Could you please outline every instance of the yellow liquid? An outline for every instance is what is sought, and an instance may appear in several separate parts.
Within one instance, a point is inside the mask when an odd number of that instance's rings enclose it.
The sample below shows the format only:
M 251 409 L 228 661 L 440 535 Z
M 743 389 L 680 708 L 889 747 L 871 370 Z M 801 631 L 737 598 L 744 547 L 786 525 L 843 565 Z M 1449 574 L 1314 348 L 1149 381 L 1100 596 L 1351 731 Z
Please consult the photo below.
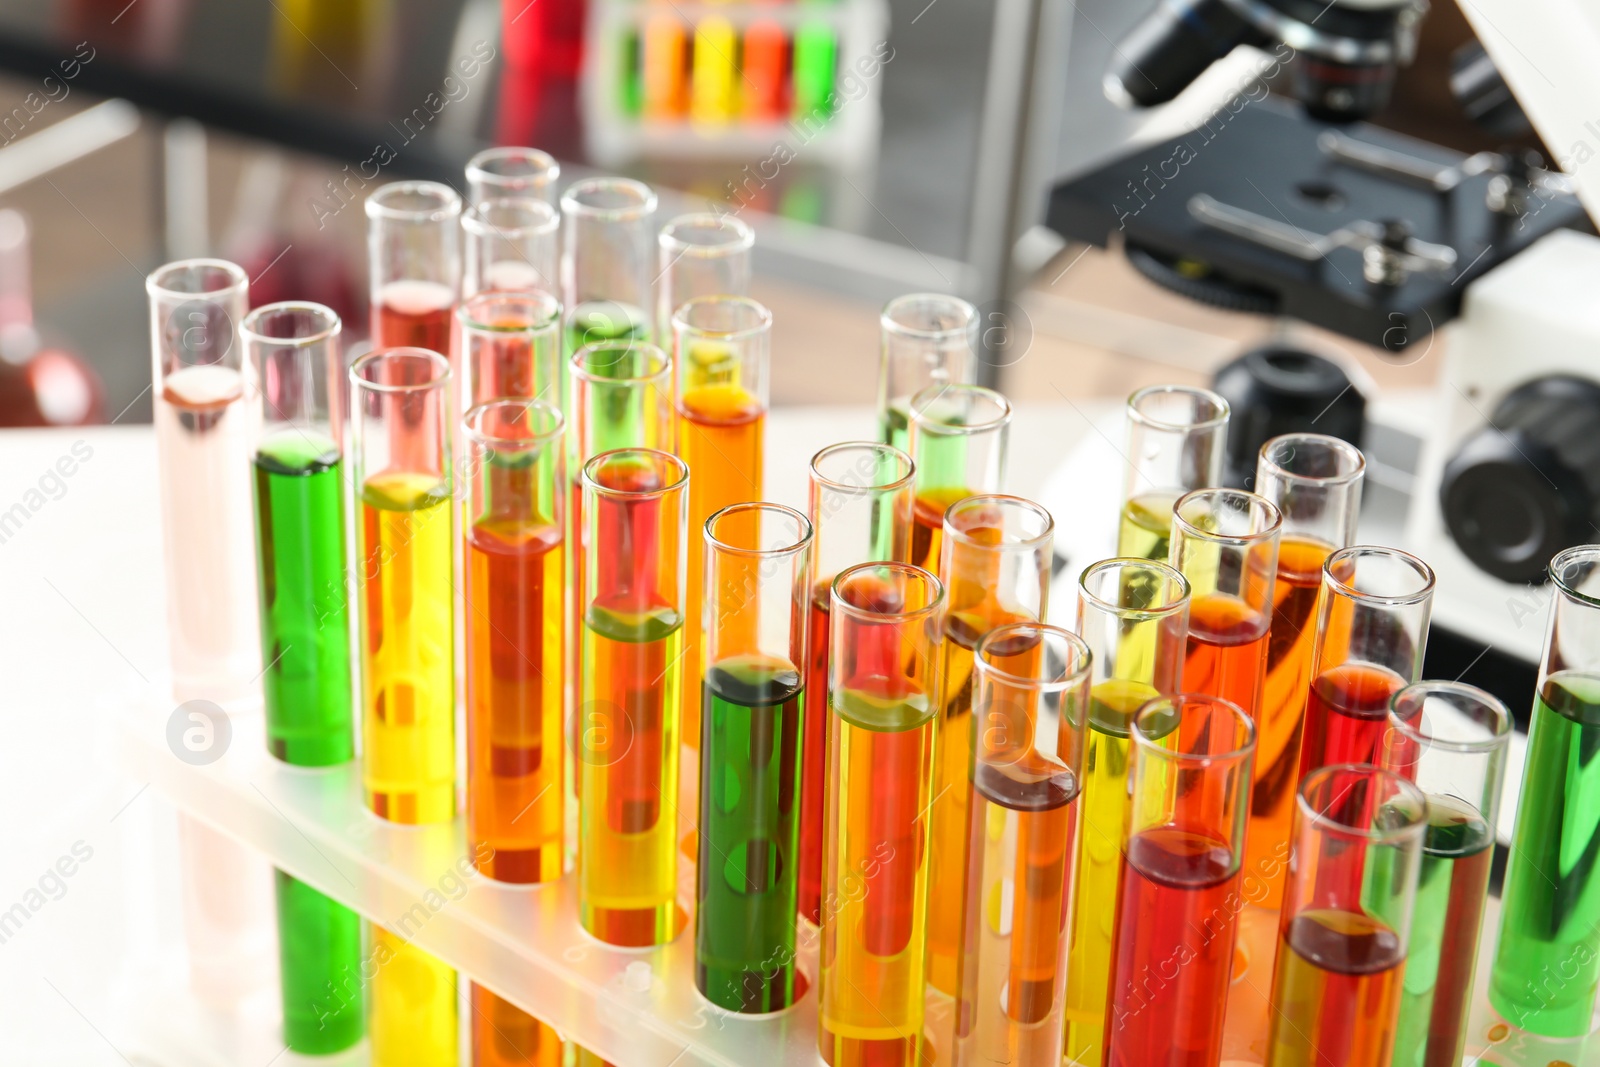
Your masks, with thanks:
M 372 1067 L 455 1067 L 459 1060 L 456 972 L 434 957 L 379 926 L 372 925 L 370 961 L 377 968 L 370 985 L 369 1041 Z
M 1077 873 L 1074 889 L 1072 935 L 1068 959 L 1065 1054 L 1069 1062 L 1095 1067 L 1101 1063 L 1103 1028 L 1109 984 L 1115 912 L 1119 888 L 1122 843 L 1126 832 L 1127 795 L 1130 752 L 1129 727 L 1133 714 L 1146 701 L 1159 695 L 1156 689 L 1143 683 L 1114 679 L 1095 684 L 1091 696 L 1091 713 L 1080 798 L 1081 824 Z
M 455 815 L 452 546 L 452 526 L 448 496 L 436 476 L 389 471 L 369 478 L 363 487 L 358 579 L 362 696 L 363 780 L 367 803 L 380 817 L 407 824 L 447 822 Z
M 1154 492 L 1135 496 L 1124 504 L 1120 522 L 1117 551 L 1119 557 L 1140 558 L 1167 562 L 1169 554 L 1170 531 L 1173 508 L 1180 494 L 1169 492 Z

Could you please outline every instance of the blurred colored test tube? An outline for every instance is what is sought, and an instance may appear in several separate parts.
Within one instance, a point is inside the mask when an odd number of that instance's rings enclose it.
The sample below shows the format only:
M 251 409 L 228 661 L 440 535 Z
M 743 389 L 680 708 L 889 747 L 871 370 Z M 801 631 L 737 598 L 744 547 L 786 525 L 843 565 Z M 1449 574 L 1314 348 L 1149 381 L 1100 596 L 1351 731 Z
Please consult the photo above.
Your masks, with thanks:
M 450 351 L 451 317 L 459 293 L 461 199 L 449 186 L 432 182 L 394 182 L 381 187 L 366 199 L 370 288 L 370 335 L 374 349 L 416 347 L 446 355 Z
M 538 399 L 558 408 L 561 395 L 558 373 L 559 357 L 560 303 L 545 292 L 490 291 L 467 298 L 456 310 L 456 349 L 454 363 L 460 370 L 459 394 L 463 410 L 501 398 Z
M 1079 637 L 1056 627 L 1026 621 L 993 628 L 978 645 L 974 659 L 972 704 L 975 744 L 968 848 L 971 858 L 964 872 L 966 909 L 960 959 L 956 1067 L 997 1064 L 1060 1064 L 1068 934 L 1067 923 L 1078 822 L 1078 807 L 1088 712 L 1091 653 Z
M 944 588 L 934 575 L 905 563 L 866 563 L 843 571 L 834 579 L 831 610 L 830 721 L 828 752 L 827 852 L 823 903 L 818 1045 L 823 1061 L 835 1067 L 918 1067 L 924 1056 L 926 858 L 940 677 L 939 664 Z

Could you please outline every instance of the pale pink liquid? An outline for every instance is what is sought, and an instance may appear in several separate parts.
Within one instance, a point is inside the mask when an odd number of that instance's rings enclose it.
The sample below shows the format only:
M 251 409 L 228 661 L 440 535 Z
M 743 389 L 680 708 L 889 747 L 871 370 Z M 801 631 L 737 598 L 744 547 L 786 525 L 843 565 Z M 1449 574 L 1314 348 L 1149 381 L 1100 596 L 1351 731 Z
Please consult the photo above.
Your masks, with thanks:
M 273 989 L 276 964 L 272 868 L 259 852 L 187 815 L 179 815 L 179 827 L 184 935 L 189 960 L 191 989 L 202 1002 L 220 1008 L 233 1008 L 245 997 L 262 988 Z
M 404 279 L 389 282 L 380 287 L 372 298 L 371 321 L 372 340 L 375 349 L 398 347 L 419 347 L 444 355 L 450 352 L 451 319 L 456 296 L 450 287 L 438 282 Z
M 237 370 L 218 365 L 186 366 L 167 375 L 154 400 L 167 584 L 168 618 L 174 697 L 178 702 L 202 698 L 226 705 L 249 697 L 261 668 L 258 624 L 249 449 L 252 439 L 252 411 L 244 399 L 243 378 Z

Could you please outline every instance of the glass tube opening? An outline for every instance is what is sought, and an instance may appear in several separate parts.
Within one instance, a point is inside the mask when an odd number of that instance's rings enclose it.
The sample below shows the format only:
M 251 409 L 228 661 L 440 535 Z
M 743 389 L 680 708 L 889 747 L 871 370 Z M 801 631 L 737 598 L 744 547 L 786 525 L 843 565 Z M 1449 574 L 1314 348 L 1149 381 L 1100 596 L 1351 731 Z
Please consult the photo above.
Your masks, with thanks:
M 168 298 L 177 301 L 196 296 L 216 296 L 232 289 L 241 289 L 248 286 L 248 278 L 242 268 L 228 261 L 208 258 L 196 258 L 166 264 L 153 272 L 146 279 L 147 294 L 154 299 Z
M 708 213 L 682 215 L 669 222 L 662 230 L 659 236 L 660 246 L 674 259 L 682 257 L 715 259 L 738 254 L 749 250 L 754 246 L 755 236 L 752 229 L 740 219 Z
M 1315 769 L 1304 777 L 1297 795 L 1297 805 L 1305 825 L 1342 840 L 1390 846 L 1413 838 L 1420 839 L 1427 826 L 1426 798 L 1417 786 L 1395 773 L 1366 764 L 1334 764 Z
M 463 429 L 469 440 L 496 455 L 515 455 L 539 450 L 560 438 L 564 428 L 564 418 L 557 408 L 543 401 L 526 399 L 499 399 L 474 406 L 463 418 Z
M 466 209 L 461 218 L 463 228 L 475 237 L 511 241 L 524 240 L 531 237 L 547 237 L 554 241 L 560 224 L 560 215 L 545 201 L 520 198 L 499 198 L 482 201 Z
M 1144 620 L 1162 618 L 1187 610 L 1190 591 L 1189 584 L 1181 573 L 1164 563 L 1136 558 L 1117 558 L 1100 562 L 1085 569 L 1079 580 L 1079 598 L 1101 613 L 1131 620 Z
M 939 294 L 907 294 L 888 301 L 880 314 L 880 327 L 886 335 L 940 345 L 964 343 L 971 333 L 978 312 L 969 302 L 956 297 Z
M 915 466 L 909 455 L 894 446 L 870 442 L 844 442 L 823 448 L 813 456 L 810 465 L 814 481 L 831 493 L 854 495 L 889 493 L 908 486 L 914 478 Z
M 516 334 L 553 328 L 561 315 L 561 305 L 554 297 L 542 292 L 531 291 L 489 291 L 468 298 L 459 305 L 457 311 L 462 327 L 488 333 Z
M 392 182 L 381 187 L 368 197 L 363 204 L 367 218 L 420 223 L 441 222 L 453 219 L 460 215 L 462 207 L 459 195 L 449 187 L 440 183 L 421 181 Z
M 704 533 L 708 545 L 720 552 L 748 557 L 778 559 L 802 551 L 809 545 L 812 534 L 811 523 L 802 513 L 784 505 L 762 502 L 748 502 L 726 507 L 713 514 L 706 522 Z
M 919 433 L 945 437 L 969 436 L 995 431 L 1009 424 L 1012 412 L 1010 402 L 1001 394 L 985 387 L 955 383 L 942 383 L 925 388 L 913 397 L 910 404 L 911 417 Z
M 443 356 L 430 350 L 417 348 L 389 348 L 370 352 L 357 359 L 350 367 L 351 379 L 355 386 L 364 391 L 378 393 L 419 393 L 440 387 L 450 379 L 449 363 Z
M 996 494 L 969 497 L 950 505 L 944 516 L 945 531 L 952 541 L 980 550 L 1030 550 L 1051 539 L 1054 531 L 1054 520 L 1046 509 L 1032 501 L 1019 497 Z
M 652 449 L 635 448 L 611 450 L 592 457 L 582 467 L 583 485 L 601 496 L 618 497 L 641 500 L 663 497 L 682 487 L 689 477 L 688 468 L 677 457 Z
M 280 302 L 259 307 L 246 316 L 241 325 L 241 332 L 247 341 L 275 348 L 304 348 L 326 343 L 340 333 L 341 321 L 337 314 L 325 306 L 307 302 Z
M 560 199 L 563 213 L 604 221 L 623 222 L 643 220 L 655 212 L 657 205 L 657 195 L 645 184 L 631 179 L 602 177 L 583 179 L 568 187 Z
M 1338 438 L 1315 433 L 1296 433 L 1277 436 L 1265 442 L 1260 449 L 1258 463 L 1260 474 L 1289 484 L 1342 485 L 1363 477 L 1365 469 L 1365 459 L 1359 448 Z
M 647 342 L 633 341 L 615 343 L 605 342 L 588 345 L 575 352 L 570 362 L 574 377 L 590 382 L 619 383 L 647 383 L 655 380 L 665 388 L 671 373 L 671 361 L 667 353 L 656 345 Z
M 1191 491 L 1180 498 L 1174 509 L 1174 521 L 1187 537 L 1220 544 L 1244 546 L 1268 537 L 1280 527 L 1282 518 L 1279 509 L 1269 501 L 1253 493 L 1226 488 L 1210 488 Z
M 1375 546 L 1352 546 L 1333 553 L 1324 564 L 1324 571 L 1335 592 L 1371 603 L 1399 606 L 1421 603 L 1431 597 L 1435 583 L 1434 573 L 1428 565 L 1416 556 L 1398 549 Z
M 560 174 L 560 165 L 548 152 L 526 147 L 503 146 L 484 150 L 474 155 L 466 164 L 465 175 L 471 189 L 488 195 L 483 198 L 521 195 L 548 196 Z
M 1549 566 L 1549 577 L 1562 594 L 1587 605 L 1600 607 L 1600 545 L 1587 545 L 1570 548 L 1554 556 Z
M 1253 753 L 1256 740 L 1255 724 L 1235 702 L 1204 694 L 1179 694 L 1155 698 L 1144 704 L 1134 716 L 1131 734 L 1136 745 L 1147 756 L 1188 769 L 1200 769 L 1242 761 Z
M 869 622 L 893 622 L 899 624 L 934 620 L 944 601 L 945 590 L 938 578 L 919 567 L 904 562 L 875 562 L 857 565 L 840 572 L 832 583 L 833 607 L 856 619 Z
M 673 312 L 672 323 L 674 331 L 690 333 L 697 339 L 706 339 L 724 342 L 738 342 L 755 337 L 770 330 L 772 319 L 770 311 L 752 298 L 720 296 L 701 297 L 687 302 Z
M 1162 385 L 1143 388 L 1133 393 L 1127 401 L 1127 415 L 1133 422 L 1156 430 L 1177 433 L 1219 427 L 1229 419 L 1230 409 L 1226 400 L 1211 390 L 1190 386 Z

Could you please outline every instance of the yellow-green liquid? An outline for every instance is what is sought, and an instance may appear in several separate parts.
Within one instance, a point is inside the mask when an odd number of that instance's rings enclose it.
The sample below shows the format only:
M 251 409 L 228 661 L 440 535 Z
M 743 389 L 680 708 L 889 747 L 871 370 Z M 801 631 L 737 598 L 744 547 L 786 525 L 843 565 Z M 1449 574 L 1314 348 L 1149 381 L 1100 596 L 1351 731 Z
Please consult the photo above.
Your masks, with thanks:
M 1169 554 L 1170 531 L 1173 508 L 1180 494 L 1173 492 L 1153 492 L 1134 496 L 1124 504 L 1121 515 L 1117 549 L 1117 556 L 1148 559 L 1166 562 Z

